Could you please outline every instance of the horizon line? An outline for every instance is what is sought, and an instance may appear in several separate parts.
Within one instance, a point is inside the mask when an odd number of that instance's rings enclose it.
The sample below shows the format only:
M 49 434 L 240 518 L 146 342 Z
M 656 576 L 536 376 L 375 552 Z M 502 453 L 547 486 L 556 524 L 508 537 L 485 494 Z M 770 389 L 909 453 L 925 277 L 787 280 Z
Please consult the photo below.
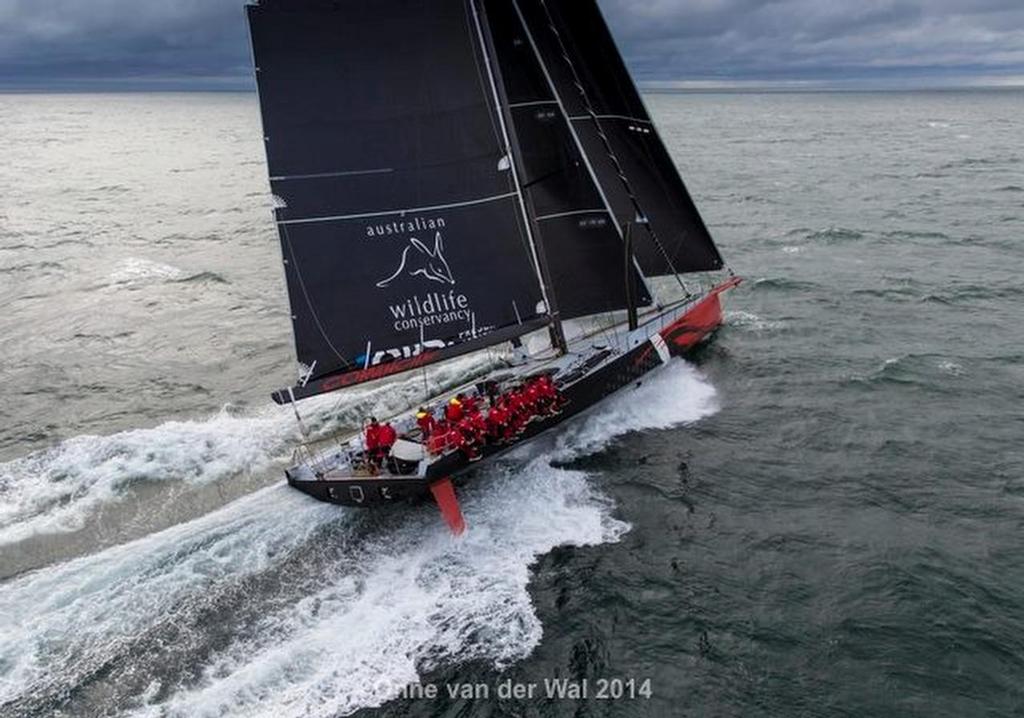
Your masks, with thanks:
M 907 91 L 993 89 L 1024 89 L 1024 75 L 977 74 L 973 75 L 860 77 L 799 79 L 793 78 L 757 79 L 735 78 L 720 78 L 641 80 L 636 84 L 642 93 L 716 92 L 827 92 L 850 91 Z M 196 92 L 256 93 L 256 83 L 251 77 L 231 76 L 156 77 L 92 78 L 57 78 L 45 81 L 31 81 L 0 79 L 0 94 L 69 94 L 161 92 L 189 93 Z

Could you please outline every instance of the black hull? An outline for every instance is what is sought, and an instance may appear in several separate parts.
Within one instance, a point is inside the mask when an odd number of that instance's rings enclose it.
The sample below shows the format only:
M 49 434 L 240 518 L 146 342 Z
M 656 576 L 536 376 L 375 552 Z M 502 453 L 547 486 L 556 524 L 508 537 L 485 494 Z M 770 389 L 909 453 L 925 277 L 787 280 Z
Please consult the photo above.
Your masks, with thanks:
M 566 401 L 558 415 L 531 422 L 521 437 L 511 444 L 489 445 L 483 449 L 480 461 L 471 462 L 461 453 L 449 454 L 431 465 L 425 478 L 376 478 L 309 481 L 294 480 L 289 476 L 290 485 L 318 500 L 348 506 L 364 508 L 397 503 L 413 503 L 431 498 L 430 483 L 447 478 L 458 479 L 472 470 L 581 414 L 617 392 L 631 385 L 638 385 L 645 376 L 663 364 L 662 360 L 647 341 L 633 350 L 610 363 L 582 376 L 561 390 Z

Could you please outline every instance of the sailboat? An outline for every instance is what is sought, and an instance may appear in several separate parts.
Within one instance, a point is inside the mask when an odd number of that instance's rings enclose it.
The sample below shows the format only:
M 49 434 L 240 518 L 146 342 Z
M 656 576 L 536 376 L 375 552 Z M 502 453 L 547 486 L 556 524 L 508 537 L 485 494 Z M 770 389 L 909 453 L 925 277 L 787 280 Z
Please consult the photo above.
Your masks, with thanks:
M 722 324 L 722 297 L 741 281 L 727 268 L 656 129 L 595 0 L 261 0 L 247 6 L 269 172 L 300 371 L 298 383 L 273 394 L 274 401 L 295 407 L 304 399 L 396 377 L 476 352 L 502 350 L 507 364 L 388 422 L 391 439 L 381 447 L 364 432 L 303 445 L 286 476 L 291 486 L 321 501 L 351 506 L 376 507 L 434 497 L 453 532 L 466 529 L 452 481 L 483 473 L 469 470 L 529 441 L 602 402 L 705 341 Z M 460 417 L 445 417 L 451 394 L 473 408 L 476 432 Z

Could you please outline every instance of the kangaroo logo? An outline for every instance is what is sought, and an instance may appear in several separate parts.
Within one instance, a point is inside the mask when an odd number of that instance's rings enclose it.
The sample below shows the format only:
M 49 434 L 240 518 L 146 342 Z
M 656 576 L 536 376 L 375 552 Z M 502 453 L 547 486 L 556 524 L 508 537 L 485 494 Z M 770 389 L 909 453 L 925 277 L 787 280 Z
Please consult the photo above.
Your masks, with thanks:
M 456 285 L 448 263 L 443 254 L 444 247 L 442 235 L 439 231 L 435 237 L 434 249 L 430 250 L 416 238 L 412 238 L 409 245 L 403 251 L 398 269 L 390 276 L 377 283 L 377 288 L 387 288 L 397 279 L 405 274 L 412 276 L 421 276 L 431 281 L 445 284 Z

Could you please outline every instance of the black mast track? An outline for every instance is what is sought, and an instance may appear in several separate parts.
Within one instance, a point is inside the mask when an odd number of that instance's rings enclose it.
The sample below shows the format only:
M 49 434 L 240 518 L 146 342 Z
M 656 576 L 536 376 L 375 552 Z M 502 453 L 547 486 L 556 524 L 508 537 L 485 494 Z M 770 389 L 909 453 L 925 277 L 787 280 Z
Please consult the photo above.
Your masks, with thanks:
M 541 232 L 536 219 L 537 213 L 529 193 L 524 191 L 521 179 L 525 171 L 521 161 L 522 153 L 514 120 L 511 114 L 505 86 L 483 2 L 476 0 L 469 0 L 485 57 L 489 79 L 497 100 L 498 110 L 502 118 L 503 131 L 521 201 L 528 226 L 527 230 L 532 242 L 548 312 L 551 319 L 550 329 L 552 344 L 561 355 L 569 352 L 551 275 L 550 266 Z

